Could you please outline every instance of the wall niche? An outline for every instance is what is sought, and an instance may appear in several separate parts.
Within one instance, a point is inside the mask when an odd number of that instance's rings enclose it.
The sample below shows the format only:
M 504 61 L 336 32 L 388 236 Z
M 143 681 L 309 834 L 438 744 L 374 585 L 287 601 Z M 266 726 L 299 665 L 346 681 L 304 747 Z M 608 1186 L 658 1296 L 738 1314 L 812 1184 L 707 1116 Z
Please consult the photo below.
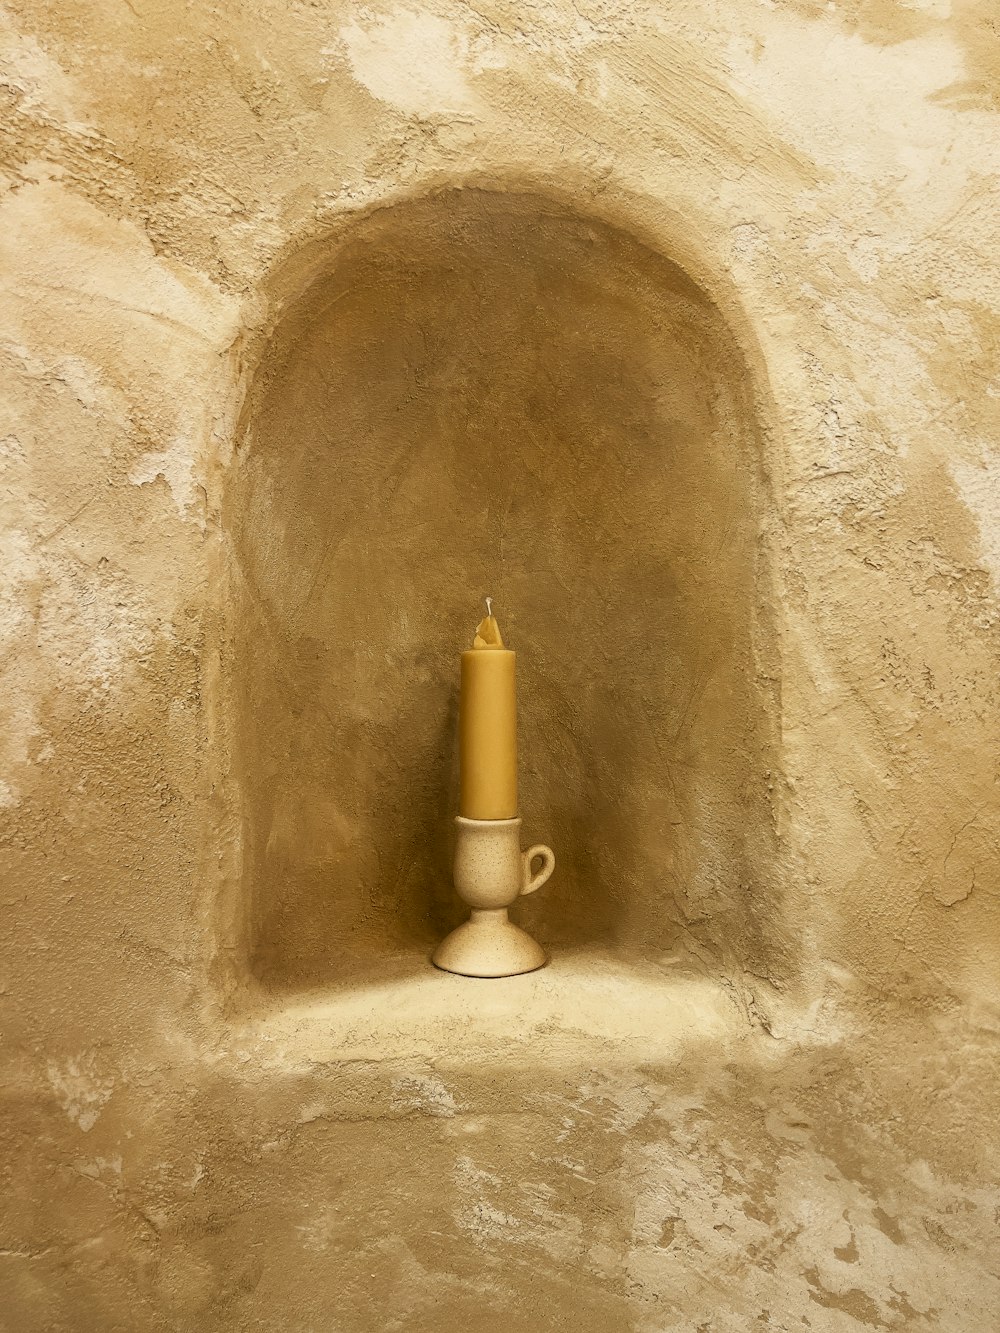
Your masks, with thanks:
M 776 767 L 779 698 L 766 535 L 770 513 L 760 422 L 745 362 L 719 308 L 676 264 L 624 231 L 538 195 L 460 188 L 380 208 L 352 222 L 299 264 L 296 295 L 280 304 L 250 388 L 224 505 L 228 560 L 227 691 L 242 812 L 246 967 L 263 985 L 281 989 L 322 986 L 408 958 L 416 967 L 463 911 L 451 889 L 449 864 L 456 799 L 457 662 L 489 593 L 519 662 L 522 815 L 527 839 L 551 842 L 559 865 L 545 890 L 519 907 L 519 919 L 553 952 L 599 949 L 658 962 L 687 944 L 700 959 L 774 975 L 783 968 L 770 775 Z

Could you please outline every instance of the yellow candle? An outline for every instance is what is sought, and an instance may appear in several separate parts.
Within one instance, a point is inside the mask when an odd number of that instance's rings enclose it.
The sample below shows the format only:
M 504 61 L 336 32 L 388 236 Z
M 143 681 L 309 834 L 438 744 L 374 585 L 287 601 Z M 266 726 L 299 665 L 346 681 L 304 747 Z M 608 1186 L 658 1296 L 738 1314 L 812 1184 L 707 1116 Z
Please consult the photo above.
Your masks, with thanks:
M 489 820 L 514 818 L 517 814 L 517 775 L 515 653 L 505 647 L 487 598 L 488 615 L 477 627 L 473 648 L 461 653 L 461 683 L 459 723 L 461 778 L 460 813 L 464 818 Z

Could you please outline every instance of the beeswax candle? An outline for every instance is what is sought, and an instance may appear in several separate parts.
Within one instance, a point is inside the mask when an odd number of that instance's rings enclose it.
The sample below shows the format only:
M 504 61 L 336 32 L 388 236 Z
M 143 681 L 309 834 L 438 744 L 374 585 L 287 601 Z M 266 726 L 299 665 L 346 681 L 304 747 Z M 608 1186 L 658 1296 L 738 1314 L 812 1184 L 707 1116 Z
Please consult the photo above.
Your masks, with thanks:
M 515 818 L 517 814 L 517 774 L 515 653 L 505 647 L 488 598 L 487 615 L 477 626 L 473 647 L 461 653 L 461 684 L 459 717 L 461 778 L 460 813 L 464 818 L 490 820 Z

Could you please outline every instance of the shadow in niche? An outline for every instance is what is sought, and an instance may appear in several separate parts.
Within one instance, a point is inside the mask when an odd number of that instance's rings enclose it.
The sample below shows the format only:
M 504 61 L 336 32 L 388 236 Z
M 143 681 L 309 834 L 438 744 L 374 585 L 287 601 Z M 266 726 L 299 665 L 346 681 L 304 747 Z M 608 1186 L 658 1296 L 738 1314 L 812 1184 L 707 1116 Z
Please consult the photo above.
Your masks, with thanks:
M 234 737 L 243 804 L 253 973 L 273 987 L 322 985 L 365 959 L 427 949 L 463 915 L 450 887 L 451 822 L 457 807 L 456 731 L 458 651 L 469 643 L 484 594 L 493 594 L 507 641 L 519 651 L 522 811 L 526 841 L 547 840 L 557 850 L 557 872 L 543 892 L 519 906 L 520 919 L 551 949 L 605 947 L 656 957 L 687 931 L 717 953 L 767 966 L 773 943 L 772 827 L 765 772 L 772 767 L 778 696 L 766 613 L 771 592 L 759 534 L 765 494 L 756 421 L 745 370 L 720 313 L 678 267 L 622 232 L 533 196 L 462 189 L 379 210 L 357 222 L 318 258 L 303 296 L 287 305 L 256 376 L 224 508 L 230 543 Z

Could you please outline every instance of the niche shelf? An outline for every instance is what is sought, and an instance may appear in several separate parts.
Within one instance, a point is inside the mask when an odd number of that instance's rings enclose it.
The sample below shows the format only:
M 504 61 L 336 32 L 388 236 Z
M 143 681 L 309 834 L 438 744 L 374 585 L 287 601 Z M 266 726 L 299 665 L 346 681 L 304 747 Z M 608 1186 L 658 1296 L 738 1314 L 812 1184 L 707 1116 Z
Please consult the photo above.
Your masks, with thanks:
M 530 974 L 491 982 L 458 977 L 428 967 L 425 956 L 405 956 L 386 961 L 379 972 L 364 963 L 334 983 L 292 994 L 262 991 L 230 1026 L 228 1041 L 253 1069 L 305 1070 L 346 1061 L 425 1062 L 440 1070 L 473 1064 L 485 1058 L 523 1065 L 570 1066 L 599 1062 L 602 1067 L 673 1063 L 693 1048 L 710 1043 L 715 1050 L 747 1041 L 752 1032 L 745 1007 L 718 980 L 594 950 L 557 954 L 545 968 Z

